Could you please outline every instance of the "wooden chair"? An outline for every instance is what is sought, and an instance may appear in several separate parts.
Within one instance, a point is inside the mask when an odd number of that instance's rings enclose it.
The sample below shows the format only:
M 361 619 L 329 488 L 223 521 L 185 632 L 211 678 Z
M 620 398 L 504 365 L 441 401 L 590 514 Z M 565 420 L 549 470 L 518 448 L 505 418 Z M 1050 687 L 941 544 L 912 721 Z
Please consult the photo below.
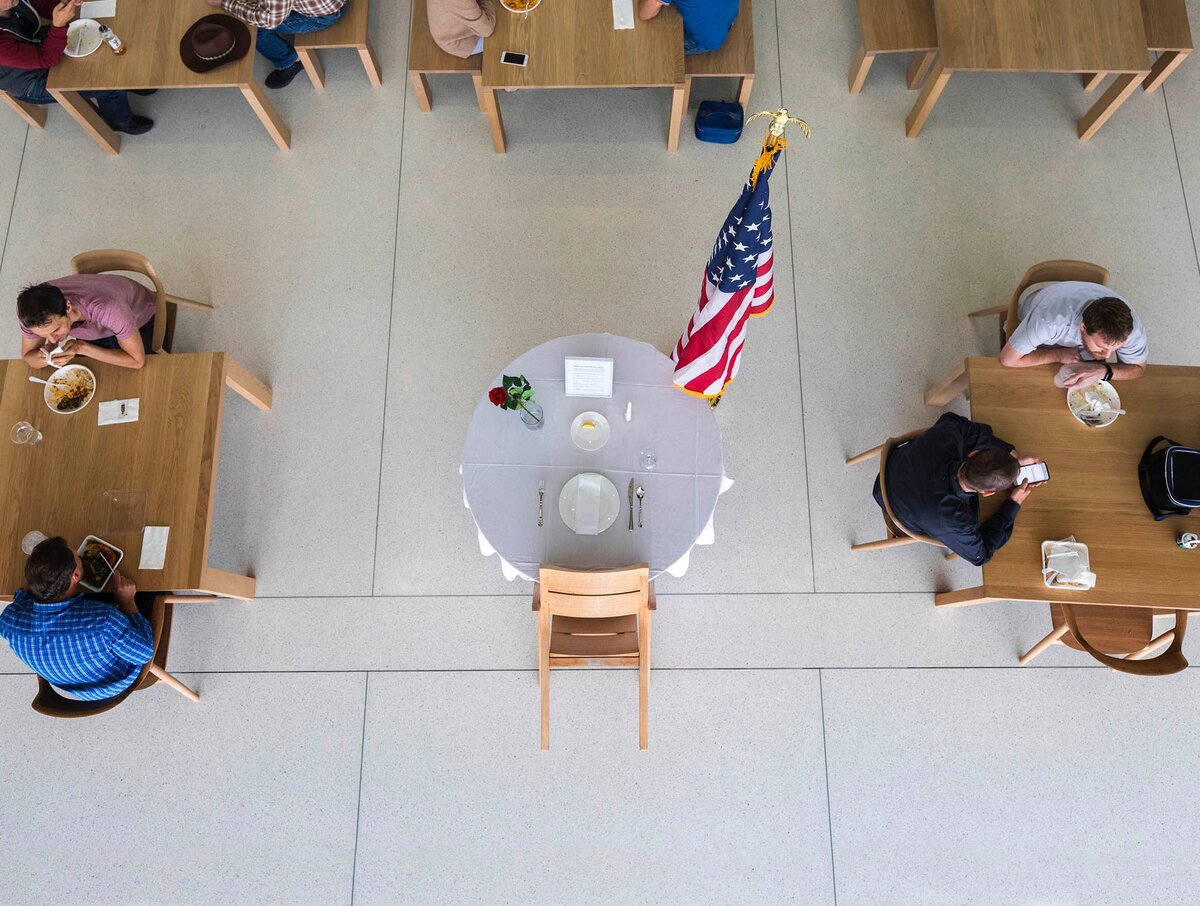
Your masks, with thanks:
M 922 543 L 945 548 L 942 543 L 931 537 L 910 530 L 900 523 L 891 507 L 887 492 L 886 481 L 886 469 L 888 457 L 891 451 L 923 434 L 925 430 L 917 430 L 902 436 L 888 439 L 885 443 L 846 459 L 847 467 L 875 457 L 880 459 L 879 472 L 880 490 L 884 505 L 883 516 L 886 534 L 885 539 L 851 545 L 851 551 L 860 551 L 887 548 Z M 945 560 L 957 559 L 957 554 L 946 550 Z
M 145 256 L 135 252 L 113 249 L 98 249 L 77 254 L 71 261 L 73 274 L 95 274 L 114 271 L 123 271 L 141 274 L 151 280 L 157 297 L 157 307 L 152 352 L 168 352 L 172 349 L 177 307 L 181 306 L 207 311 L 213 310 L 211 305 L 168 294 L 152 265 Z
M 9 107 L 31 127 L 38 129 L 44 129 L 47 113 L 46 107 L 42 105 L 33 105 L 14 98 L 6 92 L 0 89 L 0 101 Z
M 1059 642 L 1077 650 L 1085 651 L 1098 661 L 1116 671 L 1145 676 L 1159 676 L 1180 672 L 1189 665 L 1181 650 L 1186 630 L 1188 615 L 1186 611 L 1175 611 L 1175 627 L 1153 639 L 1153 612 L 1150 608 L 1068 604 L 1055 602 L 1050 604 L 1053 630 L 1021 657 L 1019 662 L 1023 667 L 1052 645 Z M 1145 659 L 1149 654 L 1169 642 L 1169 648 L 1153 658 Z M 1115 654 L 1126 654 L 1124 658 L 1114 657 Z
M 482 112 L 487 112 L 482 85 L 482 55 L 473 55 L 465 59 L 450 54 L 443 50 L 435 43 L 429 30 L 426 0 L 413 0 L 408 59 L 408 72 L 417 98 L 419 109 L 424 112 L 432 112 L 432 96 L 426 75 L 433 74 L 466 73 L 471 76 L 479 108 Z
M 538 614 L 539 679 L 541 698 L 541 749 L 549 749 L 549 672 L 551 668 L 585 666 L 637 666 L 639 670 L 639 743 L 641 750 L 648 747 L 648 702 L 651 638 L 651 612 L 656 606 L 654 587 L 648 578 L 648 564 L 638 564 L 626 568 L 601 571 L 581 571 L 546 565 L 541 567 L 533 598 L 533 608 Z
M 1014 292 L 1008 304 L 995 306 L 974 311 L 969 314 L 970 318 L 998 316 L 999 341 L 1001 349 L 1019 324 L 1018 308 L 1021 296 L 1030 287 L 1038 283 L 1070 281 L 1080 281 L 1108 285 L 1109 271 L 1100 265 L 1078 260 L 1060 259 L 1042 262 L 1029 268 Z
M 857 54 L 848 74 L 849 92 L 854 95 L 860 92 L 876 55 L 881 53 L 912 52 L 914 56 L 907 72 L 906 80 L 909 89 L 916 89 L 922 84 L 936 56 L 938 47 L 937 33 L 931 0 L 857 0 L 862 40 Z
M 317 49 L 352 48 L 357 50 L 372 86 L 380 87 L 382 83 L 381 70 L 369 36 L 369 0 L 349 0 L 349 5 L 345 14 L 331 27 L 318 31 L 294 35 L 294 47 L 314 88 L 324 89 L 324 70 L 317 53 Z
M 32 709 L 50 717 L 72 718 L 95 716 L 116 707 L 133 693 L 161 681 L 193 701 L 199 701 L 199 695 L 165 670 L 174 603 L 203 603 L 217 600 L 210 596 L 182 596 L 160 595 L 154 599 L 150 620 L 154 635 L 154 654 L 150 662 L 142 667 L 137 680 L 121 693 L 108 699 L 86 701 L 60 695 L 43 677 L 38 677 L 38 692 L 32 703 Z
M 738 102 L 749 114 L 748 107 L 755 76 L 755 63 L 752 0 L 740 0 L 739 12 L 722 46 L 716 50 L 699 54 L 685 55 L 685 85 L 683 110 L 686 111 L 694 78 L 727 77 L 740 79 L 737 97 Z
M 1194 49 L 1186 7 L 1186 0 L 1141 0 L 1141 9 L 1149 50 L 1159 55 L 1142 85 L 1147 93 L 1154 92 Z M 1082 74 L 1081 78 L 1086 90 L 1091 91 L 1098 87 L 1109 73 L 1103 72 Z

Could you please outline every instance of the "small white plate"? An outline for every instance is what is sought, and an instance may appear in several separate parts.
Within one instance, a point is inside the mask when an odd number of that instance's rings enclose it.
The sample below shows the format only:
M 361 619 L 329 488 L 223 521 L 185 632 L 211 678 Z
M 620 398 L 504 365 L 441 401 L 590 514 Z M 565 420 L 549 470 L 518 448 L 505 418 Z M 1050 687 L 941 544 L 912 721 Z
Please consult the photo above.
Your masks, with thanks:
M 601 449 L 609 440 L 611 432 L 610 426 L 605 416 L 598 412 L 592 411 L 585 411 L 577 416 L 572 423 L 570 431 L 571 439 L 578 448 L 588 451 L 595 451 Z
M 68 25 L 66 55 L 75 58 L 88 56 L 100 47 L 103 41 L 100 31 L 100 23 L 93 19 L 87 18 L 81 18 L 73 21 Z
M 614 484 L 606 477 L 597 473 L 582 473 L 569 479 L 560 494 L 558 505 L 560 516 L 565 524 L 574 532 L 578 533 L 575 515 L 575 504 L 580 479 L 585 475 L 597 475 L 600 480 L 600 495 L 598 525 L 598 533 L 602 533 L 615 522 L 620 512 L 621 502 L 620 496 Z
M 1067 405 L 1073 416 L 1084 425 L 1091 428 L 1101 428 L 1112 424 L 1118 417 L 1115 411 L 1121 407 L 1119 394 L 1110 382 L 1102 380 L 1083 387 L 1069 388 L 1067 392 Z M 1102 400 L 1107 409 L 1094 413 L 1086 399 L 1086 394 L 1090 392 Z M 1093 413 L 1098 419 L 1098 423 L 1087 422 L 1082 416 Z

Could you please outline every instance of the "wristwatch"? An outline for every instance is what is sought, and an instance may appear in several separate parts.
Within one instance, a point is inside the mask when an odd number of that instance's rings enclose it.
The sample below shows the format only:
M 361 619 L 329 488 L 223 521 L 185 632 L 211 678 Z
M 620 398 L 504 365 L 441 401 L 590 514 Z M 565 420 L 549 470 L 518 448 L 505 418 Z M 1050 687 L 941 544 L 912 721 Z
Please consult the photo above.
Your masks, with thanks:
M 1111 381 L 1113 374 L 1113 369 L 1110 363 L 1105 362 L 1105 375 L 1103 379 L 1105 381 Z

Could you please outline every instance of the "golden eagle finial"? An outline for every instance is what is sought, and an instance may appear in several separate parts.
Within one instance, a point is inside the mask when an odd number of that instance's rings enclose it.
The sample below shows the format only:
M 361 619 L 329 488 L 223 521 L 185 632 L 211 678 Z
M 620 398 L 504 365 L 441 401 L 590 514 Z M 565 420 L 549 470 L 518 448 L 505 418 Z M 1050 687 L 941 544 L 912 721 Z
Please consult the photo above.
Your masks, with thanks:
M 806 138 L 811 138 L 811 130 L 809 124 L 803 120 L 789 115 L 787 108 L 781 108 L 776 111 L 760 111 L 747 118 L 747 123 L 760 117 L 770 117 L 771 121 L 768 131 L 769 135 L 776 137 L 783 137 L 789 123 L 797 125 Z

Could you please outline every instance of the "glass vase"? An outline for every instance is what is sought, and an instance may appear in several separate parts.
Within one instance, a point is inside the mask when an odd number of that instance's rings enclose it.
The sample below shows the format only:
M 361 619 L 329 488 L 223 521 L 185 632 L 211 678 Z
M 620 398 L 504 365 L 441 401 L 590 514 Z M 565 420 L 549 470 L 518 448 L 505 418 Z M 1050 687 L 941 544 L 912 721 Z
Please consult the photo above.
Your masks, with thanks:
M 520 418 L 527 428 L 531 430 L 540 430 L 544 424 L 543 409 L 537 402 L 531 400 L 525 402 L 520 405 Z

